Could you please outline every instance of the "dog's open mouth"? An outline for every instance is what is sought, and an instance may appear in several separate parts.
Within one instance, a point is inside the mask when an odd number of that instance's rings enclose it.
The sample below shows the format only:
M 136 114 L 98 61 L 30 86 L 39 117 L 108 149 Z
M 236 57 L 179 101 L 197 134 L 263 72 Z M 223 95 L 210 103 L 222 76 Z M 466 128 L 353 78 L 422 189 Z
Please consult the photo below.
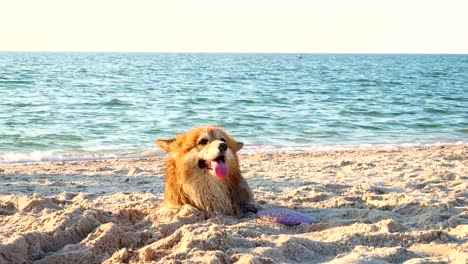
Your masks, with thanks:
M 213 171 L 214 175 L 221 179 L 225 179 L 228 174 L 228 168 L 226 164 L 225 163 L 225 159 L 224 155 L 222 155 L 213 160 L 206 160 L 200 159 L 198 164 L 200 168 L 208 169 L 209 170 Z

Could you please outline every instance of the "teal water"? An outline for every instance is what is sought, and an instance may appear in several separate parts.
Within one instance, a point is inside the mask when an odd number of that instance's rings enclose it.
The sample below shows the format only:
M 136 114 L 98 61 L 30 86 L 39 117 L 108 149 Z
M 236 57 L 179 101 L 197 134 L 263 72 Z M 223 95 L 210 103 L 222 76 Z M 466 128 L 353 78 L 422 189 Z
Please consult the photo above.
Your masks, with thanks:
M 0 53 L 0 163 L 36 161 L 148 156 L 160 154 L 154 145 L 154 139 L 170 137 L 195 126 L 210 124 L 220 125 L 239 140 L 246 143 L 245 152 L 310 150 L 333 148 L 389 147 L 447 144 L 466 144 L 468 136 L 468 55 L 322 55 L 306 54 L 298 61 L 293 54 L 174 54 L 152 53 Z

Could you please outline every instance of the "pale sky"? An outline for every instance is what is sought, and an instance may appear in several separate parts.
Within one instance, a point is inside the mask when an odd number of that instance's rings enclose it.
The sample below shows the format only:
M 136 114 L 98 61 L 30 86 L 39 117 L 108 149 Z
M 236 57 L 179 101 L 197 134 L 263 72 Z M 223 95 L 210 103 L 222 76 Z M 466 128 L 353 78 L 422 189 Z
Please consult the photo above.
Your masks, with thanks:
M 4 0 L 0 0 L 0 51 L 131 51 L 188 52 L 280 52 L 303 53 L 468 53 L 468 0 L 5 0 Z

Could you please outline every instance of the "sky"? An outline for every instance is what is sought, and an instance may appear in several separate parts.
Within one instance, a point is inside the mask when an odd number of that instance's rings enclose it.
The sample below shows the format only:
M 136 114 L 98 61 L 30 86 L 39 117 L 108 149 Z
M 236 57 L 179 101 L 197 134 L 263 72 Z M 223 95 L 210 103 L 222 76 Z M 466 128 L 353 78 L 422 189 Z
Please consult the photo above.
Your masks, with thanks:
M 299 53 L 468 53 L 468 0 L 4 0 L 3 0 L 0 0 L 0 51 L 125 51 L 148 52 L 264 52 Z

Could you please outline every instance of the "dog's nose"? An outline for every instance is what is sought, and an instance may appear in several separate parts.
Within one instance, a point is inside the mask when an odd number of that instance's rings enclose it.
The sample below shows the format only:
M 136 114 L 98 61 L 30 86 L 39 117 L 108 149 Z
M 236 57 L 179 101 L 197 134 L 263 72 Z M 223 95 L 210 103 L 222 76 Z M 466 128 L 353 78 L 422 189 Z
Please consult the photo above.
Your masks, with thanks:
M 228 147 L 226 143 L 224 142 L 220 143 L 220 144 L 218 148 L 220 151 L 226 151 Z

